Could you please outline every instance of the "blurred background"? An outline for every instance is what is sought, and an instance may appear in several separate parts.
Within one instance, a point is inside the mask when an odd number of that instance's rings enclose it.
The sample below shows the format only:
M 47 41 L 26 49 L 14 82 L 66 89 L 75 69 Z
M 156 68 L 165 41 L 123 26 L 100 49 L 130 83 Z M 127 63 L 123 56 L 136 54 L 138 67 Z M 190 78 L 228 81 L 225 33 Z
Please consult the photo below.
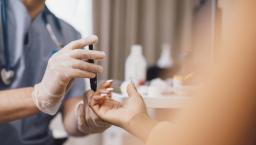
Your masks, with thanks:
M 215 60 L 215 54 L 221 50 L 213 49 L 217 41 L 221 41 L 221 36 L 216 36 L 218 31 L 224 30 L 226 26 L 222 24 L 225 19 L 225 2 L 214 0 L 47 0 L 47 5 L 52 12 L 72 25 L 85 37 L 91 34 L 95 34 L 99 36 L 99 42 L 96 47 L 97 50 L 101 50 L 107 52 L 107 59 L 102 64 L 104 67 L 104 73 L 99 76 L 100 80 L 114 79 L 117 83 L 117 88 L 126 81 L 132 80 L 138 85 L 139 89 L 144 96 L 149 109 L 150 114 L 159 120 L 164 119 L 165 113 L 172 114 L 174 117 L 179 108 L 179 101 L 189 94 L 185 88 L 190 88 L 201 83 L 196 81 L 197 76 L 200 76 L 200 70 Z M 117 128 L 111 128 L 102 134 L 89 136 L 84 138 L 69 138 L 65 145 L 131 145 L 142 144 L 141 142 L 130 136 L 123 131 Z M 67 137 L 59 121 L 60 115 L 52 126 L 55 136 L 60 138 Z M 117 90 L 117 96 L 122 94 L 122 89 Z

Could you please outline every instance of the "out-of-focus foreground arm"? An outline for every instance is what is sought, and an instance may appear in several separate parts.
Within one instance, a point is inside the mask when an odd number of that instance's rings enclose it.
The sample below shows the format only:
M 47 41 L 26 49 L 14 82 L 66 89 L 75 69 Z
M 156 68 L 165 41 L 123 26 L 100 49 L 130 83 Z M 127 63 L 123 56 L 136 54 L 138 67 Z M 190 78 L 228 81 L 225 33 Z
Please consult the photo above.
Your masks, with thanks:
M 16 89 L 12 90 L 0 91 L 0 123 L 11 121 L 18 119 L 20 119 L 25 117 L 30 116 L 39 112 L 38 108 L 37 108 L 32 99 L 32 94 L 33 88 L 25 88 L 21 89 Z
M 147 140 L 147 145 L 214 145 L 237 145 L 246 144 L 252 134 L 251 130 L 255 130 L 256 114 L 256 60 L 256 27 L 255 10 L 256 1 L 252 0 L 243 0 L 245 1 L 233 0 L 231 6 L 232 14 L 230 13 L 229 27 L 228 30 L 224 30 L 225 34 L 225 38 L 223 38 L 221 54 L 217 59 L 216 65 L 212 67 L 208 78 L 209 80 L 201 91 L 199 95 L 195 96 L 180 114 L 174 127 L 167 123 L 160 123 L 153 128 Z

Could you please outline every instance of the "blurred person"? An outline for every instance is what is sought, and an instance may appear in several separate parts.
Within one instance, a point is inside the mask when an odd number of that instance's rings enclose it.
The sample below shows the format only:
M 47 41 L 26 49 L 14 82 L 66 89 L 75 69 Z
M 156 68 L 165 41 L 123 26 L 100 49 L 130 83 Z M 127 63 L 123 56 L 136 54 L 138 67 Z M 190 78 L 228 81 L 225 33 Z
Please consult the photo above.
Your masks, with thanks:
M 111 94 L 105 96 L 91 91 L 93 98 L 90 105 L 99 116 L 106 121 L 122 128 L 134 135 L 145 141 L 147 145 L 228 145 L 255 145 L 256 123 L 256 92 L 255 88 L 256 84 L 256 56 L 256 43 L 254 39 L 256 38 L 256 19 L 254 19 L 256 1 L 252 0 L 243 0 L 245 1 L 234 0 L 229 3 L 228 7 L 229 13 L 229 19 L 226 23 L 230 26 L 224 31 L 221 54 L 217 58 L 215 64 L 211 65 L 204 79 L 205 83 L 203 87 L 198 90 L 198 94 L 186 104 L 177 117 L 174 122 L 159 122 L 150 118 L 146 111 L 144 102 L 141 96 L 136 90 L 133 84 L 128 85 L 128 99 L 122 103 L 114 100 L 110 98 Z
M 99 39 L 95 36 L 90 36 L 85 39 L 80 39 L 80 34 L 72 27 L 64 21 L 59 19 L 46 8 L 44 0 L 1 0 L 1 6 L 0 53 L 0 109 L 0 139 L 1 145 L 27 145 L 31 144 L 36 145 L 55 145 L 51 131 L 49 129 L 49 124 L 56 113 L 61 112 L 63 116 L 64 127 L 69 135 L 78 136 L 82 136 L 103 131 L 110 126 L 109 124 L 101 120 L 90 108 L 87 104 L 87 100 L 82 98 L 85 88 L 84 80 L 75 78 L 94 78 L 96 73 L 102 72 L 102 67 L 98 65 L 90 64 L 86 61 L 92 59 L 99 60 L 103 60 L 105 56 L 105 52 L 95 51 L 89 51 L 82 49 L 86 46 L 95 44 Z

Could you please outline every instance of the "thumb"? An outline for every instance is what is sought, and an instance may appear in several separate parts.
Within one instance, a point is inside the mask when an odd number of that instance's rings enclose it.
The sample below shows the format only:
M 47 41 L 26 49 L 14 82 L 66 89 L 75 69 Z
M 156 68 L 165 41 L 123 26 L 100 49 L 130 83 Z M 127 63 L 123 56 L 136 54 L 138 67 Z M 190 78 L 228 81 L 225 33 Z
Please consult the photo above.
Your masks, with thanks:
M 80 49 L 86 46 L 97 43 L 98 41 L 98 37 L 95 35 L 90 35 L 92 36 L 88 36 L 87 38 L 76 40 L 71 42 L 62 49 L 66 49 L 73 50 L 76 49 Z
M 95 92 L 91 90 L 89 90 L 85 92 L 83 99 L 84 103 L 86 104 L 90 103 L 91 100 Z
M 131 84 L 128 84 L 127 88 L 127 92 L 129 97 L 138 96 L 139 96 L 139 93 L 138 93 L 136 88 L 134 84 L 133 83 L 129 83 Z

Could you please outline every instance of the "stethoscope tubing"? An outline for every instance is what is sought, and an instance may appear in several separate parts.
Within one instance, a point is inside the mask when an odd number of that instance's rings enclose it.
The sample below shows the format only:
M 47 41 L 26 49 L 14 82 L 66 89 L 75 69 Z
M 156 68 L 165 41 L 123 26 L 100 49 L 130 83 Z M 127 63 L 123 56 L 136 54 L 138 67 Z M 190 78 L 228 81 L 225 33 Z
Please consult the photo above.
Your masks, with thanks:
M 14 66 L 12 69 L 10 58 L 9 40 L 8 29 L 8 0 L 2 0 L 0 1 L 1 7 L 0 5 L 1 11 L 1 15 L 3 38 L 4 56 L 4 61 L 5 61 L 2 67 L 1 69 L 0 67 L 0 73 L 2 70 L 11 71 L 15 73 Z M 44 22 L 47 30 L 52 40 L 58 48 L 59 49 L 63 48 L 62 47 L 62 45 L 55 34 L 52 27 L 48 21 L 47 17 L 49 14 L 53 16 L 54 20 L 54 25 L 55 23 L 56 27 L 60 33 L 62 32 L 60 23 L 57 17 L 56 17 L 49 11 L 47 7 L 45 7 L 45 9 L 42 13 Z
M 2 0 L 1 7 L 1 11 L 2 23 L 3 39 L 3 43 L 5 59 L 5 63 L 3 67 L 7 70 L 10 70 L 11 68 L 10 60 L 9 43 L 8 26 L 8 10 L 7 12 L 8 4 L 8 0 Z
M 52 40 L 60 50 L 63 46 L 59 40 L 58 39 L 52 27 L 47 18 L 47 15 L 52 15 L 54 19 L 54 24 L 59 32 L 60 34 L 62 31 L 58 18 L 53 15 L 48 9 L 46 6 L 45 9 L 42 15 L 43 20 L 45 24 L 47 30 Z

